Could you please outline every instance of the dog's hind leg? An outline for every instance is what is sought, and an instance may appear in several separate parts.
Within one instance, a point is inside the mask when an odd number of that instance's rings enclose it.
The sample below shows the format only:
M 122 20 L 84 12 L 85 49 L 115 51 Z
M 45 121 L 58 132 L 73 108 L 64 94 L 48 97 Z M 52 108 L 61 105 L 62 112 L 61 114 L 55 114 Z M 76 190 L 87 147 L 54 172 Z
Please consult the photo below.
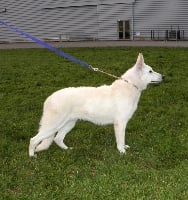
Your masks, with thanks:
M 76 123 L 76 121 L 68 121 L 58 132 L 55 138 L 54 139 L 55 143 L 61 148 L 64 149 L 68 149 L 68 148 L 64 143 L 63 141 L 67 133 L 71 131 L 75 125 Z
M 55 134 L 54 135 L 50 137 L 43 140 L 42 141 L 37 147 L 36 146 L 35 152 L 44 151 L 42 150 L 47 150 L 52 143 L 54 138 Z
M 34 156 L 35 150 L 36 152 L 36 147 L 38 146 L 40 142 L 46 139 L 52 138 L 52 135 L 53 137 L 56 131 L 52 129 L 52 130 L 45 131 L 41 130 L 39 132 L 36 136 L 30 139 L 29 151 L 29 155 L 30 157 Z M 49 145 L 48 146 L 49 148 Z

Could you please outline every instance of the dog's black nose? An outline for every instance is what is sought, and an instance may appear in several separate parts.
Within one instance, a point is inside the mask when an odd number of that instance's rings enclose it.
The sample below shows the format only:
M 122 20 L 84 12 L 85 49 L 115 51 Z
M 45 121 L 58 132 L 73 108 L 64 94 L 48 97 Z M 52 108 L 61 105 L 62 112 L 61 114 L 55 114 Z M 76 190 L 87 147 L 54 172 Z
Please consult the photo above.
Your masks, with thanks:
M 166 79 L 165 78 L 165 75 L 162 75 L 162 80 Z

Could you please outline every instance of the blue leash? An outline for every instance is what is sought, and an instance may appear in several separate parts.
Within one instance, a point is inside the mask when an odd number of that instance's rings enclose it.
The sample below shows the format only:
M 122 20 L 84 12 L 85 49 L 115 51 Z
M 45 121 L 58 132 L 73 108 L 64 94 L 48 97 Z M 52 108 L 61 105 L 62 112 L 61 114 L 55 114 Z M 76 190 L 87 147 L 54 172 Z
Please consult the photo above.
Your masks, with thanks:
M 71 61 L 81 65 L 96 72 L 99 72 L 112 77 L 117 79 L 121 78 L 119 77 L 114 75 L 103 71 L 97 68 L 95 68 L 88 64 L 68 54 L 58 49 L 43 41 L 22 31 L 17 28 L 13 26 L 8 24 L 5 22 L 1 20 L 0 21 L 0 25 L 2 25 L 15 32 L 27 38 L 44 47 L 48 49 L 65 58 Z
M 90 65 L 70 55 L 58 49 L 43 41 L 33 36 L 31 36 L 31 35 L 24 32 L 13 26 L 8 24 L 5 22 L 1 20 L 0 19 L 0 24 L 17 33 L 27 38 L 44 47 L 48 49 L 65 58 L 71 61 L 81 65 L 87 68 L 92 69 L 95 71 L 93 67 Z

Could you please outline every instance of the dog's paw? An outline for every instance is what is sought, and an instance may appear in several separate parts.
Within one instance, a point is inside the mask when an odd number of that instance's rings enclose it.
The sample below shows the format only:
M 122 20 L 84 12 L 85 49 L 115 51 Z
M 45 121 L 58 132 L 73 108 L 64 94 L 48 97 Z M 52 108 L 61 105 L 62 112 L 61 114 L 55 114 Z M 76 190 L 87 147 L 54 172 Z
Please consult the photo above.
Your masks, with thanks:
M 125 154 L 126 152 L 126 150 L 124 146 L 117 146 L 117 148 L 121 154 Z
M 29 157 L 34 157 L 35 156 L 34 151 L 33 149 L 29 148 Z
M 128 145 L 124 145 L 124 147 L 126 150 L 130 148 L 130 146 Z
M 121 146 L 117 146 L 117 148 L 121 154 L 125 154 L 127 149 L 131 148 L 130 147 L 129 145 L 123 145 Z
M 29 152 L 29 157 L 32 158 L 37 158 L 37 154 L 33 154 L 35 153 L 31 154 Z
M 37 154 L 35 154 L 30 158 L 37 158 Z

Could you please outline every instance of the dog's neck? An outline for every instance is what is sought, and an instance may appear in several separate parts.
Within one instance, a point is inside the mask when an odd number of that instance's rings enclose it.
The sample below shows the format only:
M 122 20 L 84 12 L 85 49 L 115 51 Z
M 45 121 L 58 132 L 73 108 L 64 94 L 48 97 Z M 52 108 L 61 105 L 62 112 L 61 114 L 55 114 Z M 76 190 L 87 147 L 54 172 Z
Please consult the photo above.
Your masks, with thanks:
M 122 80 L 127 83 L 130 84 L 139 91 L 141 92 L 142 91 L 137 85 L 126 79 L 122 77 L 118 78 L 121 80 Z

